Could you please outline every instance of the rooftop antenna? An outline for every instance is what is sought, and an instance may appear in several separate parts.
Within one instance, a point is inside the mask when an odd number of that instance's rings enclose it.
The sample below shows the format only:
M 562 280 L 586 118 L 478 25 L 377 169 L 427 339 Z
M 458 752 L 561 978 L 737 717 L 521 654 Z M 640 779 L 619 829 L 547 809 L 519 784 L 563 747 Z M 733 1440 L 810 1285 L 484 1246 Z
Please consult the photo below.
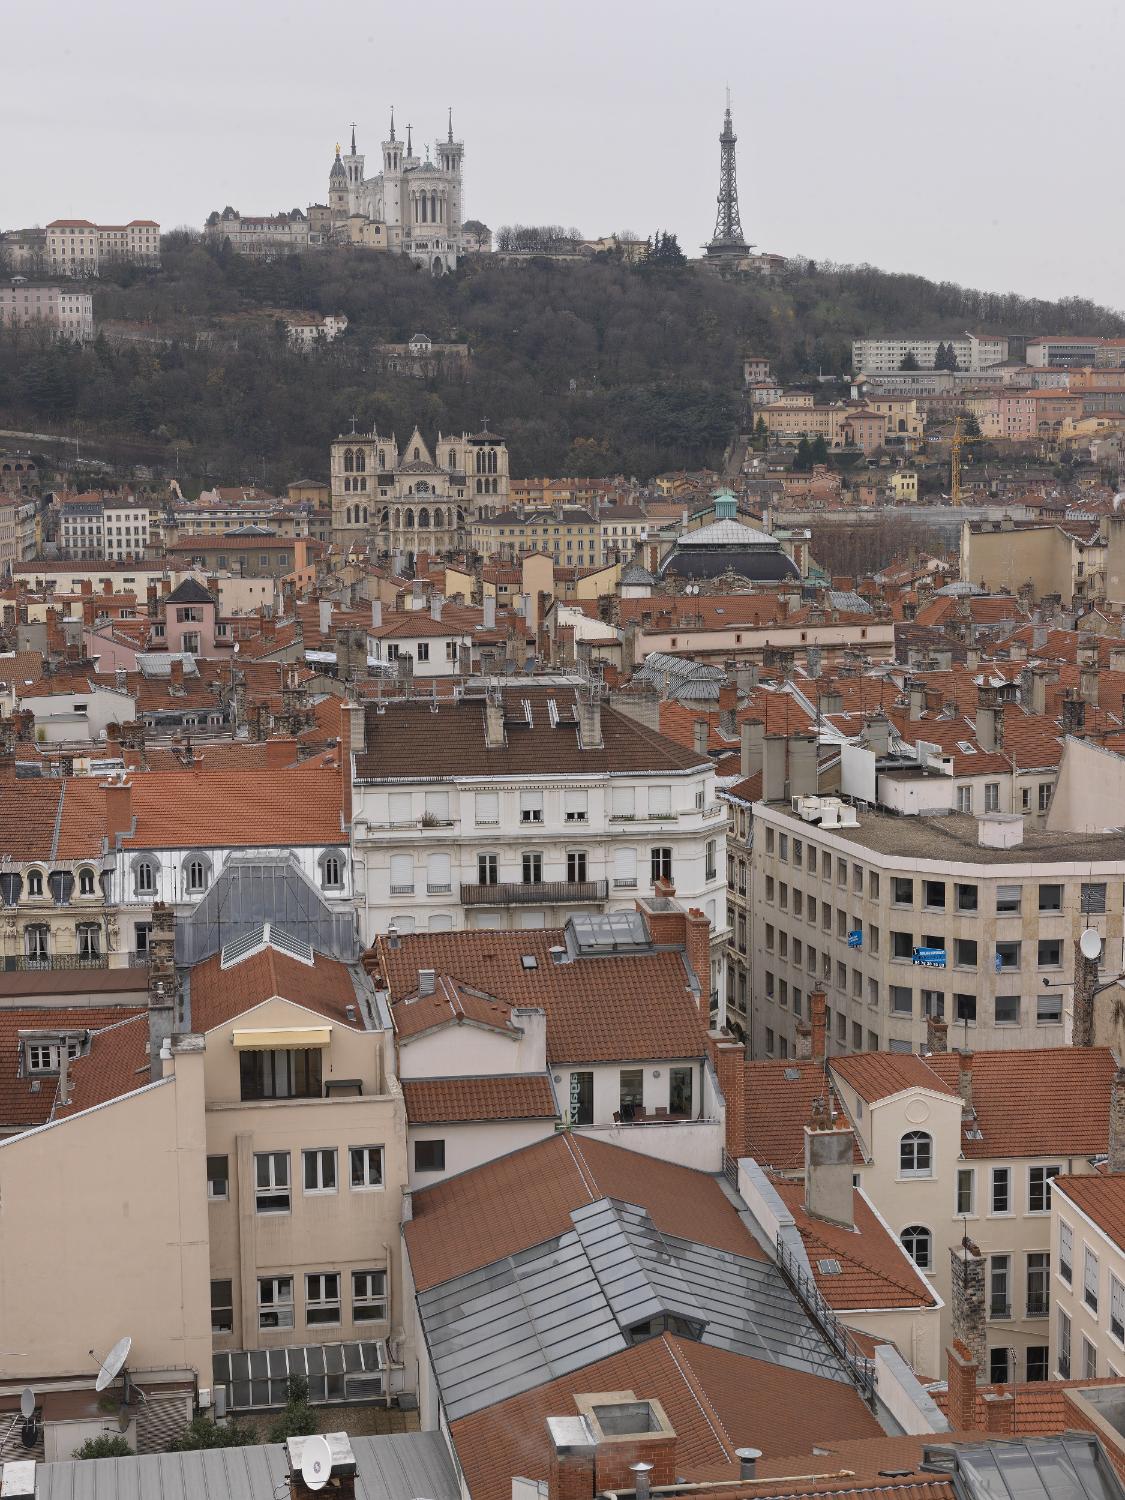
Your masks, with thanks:
M 331 1475 L 332 1467 L 331 1451 L 328 1443 L 324 1437 L 317 1433 L 306 1437 L 302 1447 L 300 1466 L 302 1480 L 309 1490 L 317 1491 L 325 1487 Z

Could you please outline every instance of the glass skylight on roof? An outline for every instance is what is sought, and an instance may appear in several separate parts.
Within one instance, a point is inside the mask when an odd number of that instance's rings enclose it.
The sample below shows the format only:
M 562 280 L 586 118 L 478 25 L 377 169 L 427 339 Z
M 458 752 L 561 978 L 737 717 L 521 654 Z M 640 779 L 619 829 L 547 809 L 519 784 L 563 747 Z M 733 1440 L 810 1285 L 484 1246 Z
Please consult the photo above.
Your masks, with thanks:
M 260 926 L 241 934 L 223 946 L 221 950 L 220 965 L 224 971 L 269 947 L 310 967 L 315 965 L 314 950 L 310 944 L 294 937 L 267 921 Z
M 567 924 L 572 934 L 575 947 L 580 956 L 647 950 L 650 941 L 647 926 L 641 913 L 623 911 L 603 914 L 580 913 L 572 916 Z

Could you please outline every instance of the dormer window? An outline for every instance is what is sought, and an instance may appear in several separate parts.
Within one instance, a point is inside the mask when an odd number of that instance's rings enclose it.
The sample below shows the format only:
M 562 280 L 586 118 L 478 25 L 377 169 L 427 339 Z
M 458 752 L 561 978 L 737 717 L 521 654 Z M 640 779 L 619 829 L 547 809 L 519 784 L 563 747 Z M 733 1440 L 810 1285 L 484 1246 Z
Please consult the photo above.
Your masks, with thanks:
M 200 894 L 206 890 L 210 882 L 210 861 L 203 855 L 193 855 L 186 862 L 184 868 L 184 884 L 185 892 L 189 894 Z
M 85 897 L 91 897 L 95 895 L 96 888 L 94 871 L 88 868 L 84 868 L 79 871 L 78 880 L 79 895 Z
M 145 896 L 154 894 L 156 889 L 156 866 L 151 859 L 141 859 L 134 865 L 134 886 L 135 894 L 139 896 Z
M 62 1049 L 64 1038 L 44 1039 L 26 1042 L 25 1056 L 27 1072 L 31 1074 L 58 1073 L 60 1066 Z M 71 1060 L 78 1058 L 81 1054 L 81 1040 L 77 1037 L 66 1037 L 65 1042 L 67 1057 Z

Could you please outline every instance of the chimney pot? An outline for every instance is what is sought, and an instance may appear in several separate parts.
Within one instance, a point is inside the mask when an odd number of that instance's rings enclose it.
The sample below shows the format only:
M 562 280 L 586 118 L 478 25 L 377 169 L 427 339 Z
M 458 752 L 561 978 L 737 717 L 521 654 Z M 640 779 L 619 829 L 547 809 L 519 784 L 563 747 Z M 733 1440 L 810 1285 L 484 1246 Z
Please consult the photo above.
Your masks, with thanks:
M 756 1463 L 763 1456 L 762 1451 L 752 1447 L 743 1447 L 735 1450 L 735 1454 L 740 1463 L 740 1478 L 744 1480 L 754 1479 L 756 1475 Z

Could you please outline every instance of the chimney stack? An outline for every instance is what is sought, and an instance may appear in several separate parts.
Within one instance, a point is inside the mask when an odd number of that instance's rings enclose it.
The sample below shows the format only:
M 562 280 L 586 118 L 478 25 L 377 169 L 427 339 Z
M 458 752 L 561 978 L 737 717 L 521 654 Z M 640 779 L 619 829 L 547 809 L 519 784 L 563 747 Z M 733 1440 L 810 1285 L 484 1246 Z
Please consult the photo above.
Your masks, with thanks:
M 494 593 L 485 593 L 483 600 L 483 628 L 490 630 L 496 627 L 496 597 Z
M 602 724 L 602 706 L 600 694 L 596 687 L 578 690 L 576 701 L 580 747 L 584 750 L 600 749 L 604 748 L 604 740 Z
M 925 708 L 925 684 L 921 680 L 912 679 L 907 683 L 909 698 L 909 717 L 912 722 L 922 719 Z
M 740 775 L 744 780 L 762 771 L 763 765 L 765 724 L 757 720 L 744 720 L 740 727 Z
M 177 981 L 175 967 L 175 913 L 168 905 L 158 901 L 153 904 L 149 940 L 148 1001 L 149 1059 L 150 1080 L 156 1081 L 164 1075 L 161 1055 L 164 1045 L 171 1040 L 176 1024 Z
M 807 1061 L 812 1059 L 812 1028 L 810 1023 L 806 1021 L 797 1021 L 795 1029 L 796 1033 L 795 1050 L 795 1056 L 798 1061 Z
M 1108 1143 L 1108 1170 L 1112 1173 L 1125 1173 L 1125 1068 L 1118 1067 L 1111 1086 L 1111 1094 Z
M 941 1018 L 934 1016 L 927 1016 L 927 1038 L 926 1049 L 928 1053 L 943 1053 L 948 1050 L 948 1022 Z
M 783 735 L 767 734 L 763 742 L 764 751 L 763 762 L 762 797 L 767 802 L 784 800 L 786 785 L 786 765 L 788 746 L 787 738 Z
M 375 600 L 371 602 L 371 625 L 373 629 L 380 628 L 383 622 L 382 613 L 382 604 L 380 600 Z
M 821 1062 L 825 1060 L 827 1048 L 827 1005 L 826 994 L 821 988 L 810 992 L 809 998 L 812 1044 L 812 1059 Z
M 948 1421 L 954 1432 L 975 1430 L 978 1426 L 976 1413 L 978 1361 L 962 1342 L 956 1339 L 947 1352 L 948 1406 Z
M 954 1338 L 964 1346 L 979 1368 L 984 1363 L 986 1347 L 985 1260 L 977 1247 L 966 1238 L 961 1244 L 951 1247 L 951 1296 L 952 1330 Z
M 1094 1002 L 1098 971 L 1098 958 L 1090 959 L 1082 952 L 1080 940 L 1074 940 L 1073 1018 L 1071 1044 L 1076 1047 L 1091 1047 L 1094 1043 Z
M 486 748 L 503 748 L 506 743 L 503 702 L 502 697 L 498 690 L 493 689 L 488 692 L 485 703 Z
M 693 751 L 701 757 L 707 757 L 710 729 L 710 725 L 708 720 L 704 718 L 698 718 L 693 721 Z
M 724 737 L 732 739 L 738 736 L 738 729 L 736 717 L 737 701 L 737 690 L 733 682 L 727 682 L 720 687 L 718 703 L 719 707 L 719 731 Z
M 104 783 L 106 834 L 111 848 L 117 834 L 127 834 L 131 830 L 133 818 L 131 810 L 131 784 L 123 778 L 118 781 Z
M 735 1455 L 740 1461 L 740 1479 L 745 1481 L 756 1479 L 756 1463 L 763 1455 L 763 1451 L 752 1447 L 743 1447 L 735 1450 Z
M 849 1128 L 820 1127 L 816 1124 L 804 1127 L 805 1209 L 810 1215 L 850 1229 L 854 1222 L 853 1187 L 853 1135 Z
M 443 595 L 440 593 L 435 593 L 431 595 L 430 608 L 430 617 L 435 622 L 441 622 L 442 618 L 443 600 Z

